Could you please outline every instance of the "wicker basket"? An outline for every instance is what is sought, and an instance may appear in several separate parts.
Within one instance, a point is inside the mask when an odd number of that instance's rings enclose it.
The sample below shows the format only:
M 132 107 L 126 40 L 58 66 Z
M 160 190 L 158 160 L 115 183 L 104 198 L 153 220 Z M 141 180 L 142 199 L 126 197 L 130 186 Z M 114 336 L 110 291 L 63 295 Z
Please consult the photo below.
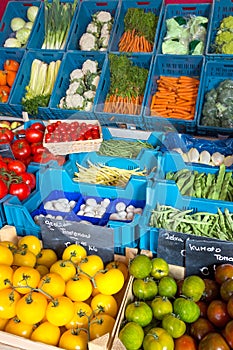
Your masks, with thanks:
M 102 135 L 102 131 L 100 123 L 96 120 L 81 120 L 82 123 L 97 125 L 99 126 L 100 137 L 99 139 L 87 140 L 78 141 L 64 142 L 57 142 L 55 143 L 45 142 L 45 137 L 47 133 L 46 129 L 44 137 L 43 142 L 43 146 L 47 148 L 49 151 L 55 155 L 65 155 L 73 153 L 90 152 L 94 151 L 98 151 L 103 140 Z M 61 120 L 61 122 L 71 123 L 77 120 Z M 50 124 L 55 123 L 59 120 L 51 120 L 47 122 Z

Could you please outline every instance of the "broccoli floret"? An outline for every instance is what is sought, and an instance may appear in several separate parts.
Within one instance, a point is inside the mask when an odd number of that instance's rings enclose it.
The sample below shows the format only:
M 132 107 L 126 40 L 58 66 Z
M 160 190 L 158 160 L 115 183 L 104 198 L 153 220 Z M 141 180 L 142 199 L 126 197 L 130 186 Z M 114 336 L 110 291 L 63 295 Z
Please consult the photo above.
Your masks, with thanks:
M 221 21 L 220 26 L 215 38 L 215 49 L 216 53 L 229 54 L 233 54 L 233 16 L 230 16 L 226 17 Z
M 227 43 L 225 43 L 222 47 L 222 53 L 225 54 L 233 54 L 233 39 L 231 42 Z M 231 34 L 233 34 L 232 32 Z
M 220 27 L 221 29 L 228 28 L 233 28 L 233 16 L 229 16 L 224 18 L 223 19 L 221 22 Z

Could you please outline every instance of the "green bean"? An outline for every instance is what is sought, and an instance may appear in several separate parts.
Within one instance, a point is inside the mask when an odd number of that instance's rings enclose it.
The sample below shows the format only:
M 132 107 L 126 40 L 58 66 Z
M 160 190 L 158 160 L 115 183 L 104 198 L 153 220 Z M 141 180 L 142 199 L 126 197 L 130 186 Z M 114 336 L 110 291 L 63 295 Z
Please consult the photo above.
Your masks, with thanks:
M 232 177 L 232 172 L 226 172 L 225 174 L 223 184 L 222 182 L 222 187 L 219 198 L 221 200 L 226 200 L 229 189 L 229 186 L 230 180 Z
M 224 164 L 221 164 L 219 168 L 218 177 L 217 175 L 216 184 L 214 187 L 211 187 L 215 189 L 214 190 L 210 192 L 212 192 L 212 196 L 208 198 L 215 199 L 219 199 L 221 191 L 226 168 Z
M 155 149 L 152 145 L 145 141 L 137 140 L 136 142 L 132 141 L 120 140 L 115 140 L 111 139 L 109 140 L 104 140 L 101 144 L 99 151 L 97 153 L 101 155 L 111 156 L 115 157 L 132 158 L 136 158 L 140 152 L 143 148 L 151 149 Z

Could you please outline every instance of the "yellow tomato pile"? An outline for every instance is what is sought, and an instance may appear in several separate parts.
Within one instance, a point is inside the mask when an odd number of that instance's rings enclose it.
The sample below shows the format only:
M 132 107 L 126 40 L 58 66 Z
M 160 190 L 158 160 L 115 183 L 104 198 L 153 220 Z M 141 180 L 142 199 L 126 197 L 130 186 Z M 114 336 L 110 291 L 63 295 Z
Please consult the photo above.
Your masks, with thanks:
M 58 259 L 56 253 L 51 249 L 43 248 L 39 239 L 34 236 L 23 236 L 16 245 L 6 241 L 0 242 L 0 329 L 13 334 L 37 341 L 67 349 L 75 349 L 86 350 L 88 342 L 112 331 L 118 309 L 116 294 L 122 289 L 128 274 L 128 267 L 121 262 L 111 262 L 104 266 L 103 260 L 97 255 L 87 255 L 85 248 L 80 245 L 72 244 L 65 248 L 62 255 L 62 259 Z

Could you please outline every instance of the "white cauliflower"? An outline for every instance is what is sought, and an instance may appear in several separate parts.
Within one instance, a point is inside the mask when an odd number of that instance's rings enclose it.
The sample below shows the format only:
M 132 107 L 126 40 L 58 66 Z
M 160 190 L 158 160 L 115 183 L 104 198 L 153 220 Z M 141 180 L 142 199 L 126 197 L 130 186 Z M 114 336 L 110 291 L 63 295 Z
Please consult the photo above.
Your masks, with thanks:
M 79 41 L 80 49 L 84 51 L 89 51 L 96 50 L 96 38 L 93 34 L 89 33 L 84 33 L 81 37 Z
M 85 99 L 89 101 L 93 101 L 96 94 L 95 91 L 91 90 L 87 90 L 89 91 L 85 91 L 83 95 Z
M 100 47 L 105 48 L 107 48 L 109 42 L 110 36 L 109 34 L 104 34 L 106 35 L 101 36 L 99 40 L 99 43 Z
M 96 12 L 93 16 L 93 20 L 101 23 L 105 23 L 110 22 L 112 21 L 112 17 L 110 13 L 111 12 L 105 11 L 100 11 Z
M 83 63 L 82 68 L 83 74 L 85 75 L 89 72 L 93 73 L 97 73 L 98 63 L 97 61 L 93 61 L 93 60 L 88 59 Z
M 99 36 L 99 26 L 96 24 L 98 23 L 96 23 L 92 21 L 92 22 L 89 23 L 86 29 L 86 32 L 89 33 L 90 33 L 96 36 Z
M 79 79 L 83 80 L 84 79 L 84 75 L 82 69 L 77 69 L 73 70 L 70 74 L 70 80 L 71 82 L 81 80 Z
M 86 100 L 85 103 L 84 107 L 84 111 L 91 111 L 93 106 L 93 102 L 89 101 Z
M 104 23 L 101 29 L 100 37 L 101 36 L 102 36 L 110 34 L 111 28 L 112 28 L 112 24 L 110 23 Z
M 84 82 L 82 81 L 76 81 L 72 82 L 69 86 L 69 87 L 66 92 L 66 95 L 81 94 L 83 94 L 85 87 Z
M 66 103 L 67 109 L 83 109 L 84 104 L 85 100 L 82 95 L 77 94 L 73 94 L 75 95 L 67 95 L 65 99 Z

